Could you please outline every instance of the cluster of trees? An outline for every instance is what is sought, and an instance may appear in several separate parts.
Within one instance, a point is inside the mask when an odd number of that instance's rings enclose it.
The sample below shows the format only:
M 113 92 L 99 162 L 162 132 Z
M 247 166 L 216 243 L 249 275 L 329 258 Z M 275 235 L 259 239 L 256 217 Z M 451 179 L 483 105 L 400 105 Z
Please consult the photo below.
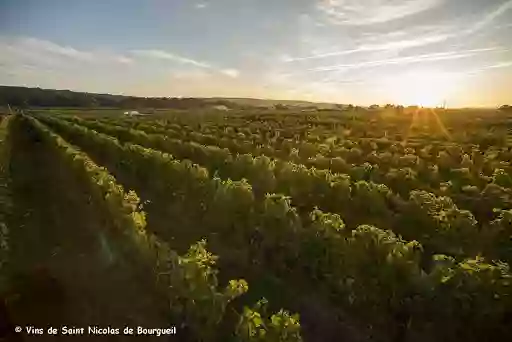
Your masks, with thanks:
M 68 90 L 54 90 L 35 88 L 0 86 L 0 106 L 5 106 L 9 105 L 13 107 L 23 108 L 32 107 L 90 107 L 141 108 L 154 108 L 195 109 L 223 105 L 230 108 L 236 107 L 236 104 L 226 100 L 212 100 L 196 98 L 144 97 L 127 96 L 106 94 L 97 94 L 81 92 L 76 92 Z

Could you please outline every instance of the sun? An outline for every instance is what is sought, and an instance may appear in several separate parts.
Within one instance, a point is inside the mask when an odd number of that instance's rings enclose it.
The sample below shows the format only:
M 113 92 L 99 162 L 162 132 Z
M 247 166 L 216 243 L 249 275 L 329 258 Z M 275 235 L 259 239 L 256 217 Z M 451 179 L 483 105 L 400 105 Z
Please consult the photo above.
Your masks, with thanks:
M 443 99 L 443 93 L 437 89 L 433 89 L 427 85 L 423 84 L 412 84 L 397 90 L 399 92 L 397 102 L 407 105 L 416 105 L 426 107 L 432 107 L 442 103 Z
M 393 102 L 405 105 L 416 105 L 426 107 L 435 107 L 441 105 L 454 89 L 457 85 L 457 80 L 448 73 L 436 72 L 418 71 L 401 75 L 397 75 L 395 78 L 391 79 L 386 82 L 387 91 Z

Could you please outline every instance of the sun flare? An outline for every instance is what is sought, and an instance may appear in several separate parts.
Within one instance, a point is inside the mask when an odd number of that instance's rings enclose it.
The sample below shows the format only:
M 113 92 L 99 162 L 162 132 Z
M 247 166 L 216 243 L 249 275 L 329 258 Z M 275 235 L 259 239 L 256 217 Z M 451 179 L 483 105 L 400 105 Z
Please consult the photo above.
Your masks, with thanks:
M 393 79 L 386 82 L 387 91 L 390 93 L 389 96 L 393 102 L 405 105 L 416 105 L 426 107 L 434 107 L 442 105 L 445 100 L 454 90 L 458 83 L 456 77 L 448 73 L 436 72 L 414 72 Z

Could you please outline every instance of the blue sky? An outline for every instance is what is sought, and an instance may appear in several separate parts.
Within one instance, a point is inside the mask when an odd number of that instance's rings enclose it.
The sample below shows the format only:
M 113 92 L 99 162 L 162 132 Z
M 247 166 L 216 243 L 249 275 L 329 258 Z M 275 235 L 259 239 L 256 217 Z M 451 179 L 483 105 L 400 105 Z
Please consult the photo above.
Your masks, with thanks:
M 0 84 L 147 96 L 214 96 L 295 99 L 361 104 L 394 103 L 434 105 L 446 100 L 453 106 L 494 106 L 512 101 L 512 0 L 191 0 L 0 0 Z

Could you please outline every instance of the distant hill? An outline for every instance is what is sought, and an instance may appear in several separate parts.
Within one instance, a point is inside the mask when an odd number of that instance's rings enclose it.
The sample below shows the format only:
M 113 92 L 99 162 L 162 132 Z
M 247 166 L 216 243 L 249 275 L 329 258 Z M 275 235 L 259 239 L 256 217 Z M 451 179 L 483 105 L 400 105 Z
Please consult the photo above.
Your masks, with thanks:
M 0 86 L 0 106 L 4 106 L 9 105 L 17 107 L 88 107 L 141 108 L 198 108 L 211 106 L 213 102 L 194 98 L 179 98 L 153 97 L 153 98 L 129 96 L 80 92 L 76 92 L 68 90 L 59 90 L 35 88 L 6 86 Z M 225 105 L 226 103 L 222 101 L 217 101 L 214 105 Z
M 242 98 L 211 98 L 211 100 L 222 100 L 244 106 L 265 107 L 271 107 L 279 104 L 287 106 L 296 107 L 308 107 L 327 108 L 334 108 L 339 105 L 332 103 L 319 103 L 306 101 L 292 100 L 276 100 L 264 99 Z
M 225 106 L 229 108 L 264 107 L 273 107 L 277 105 L 281 105 L 289 107 L 312 107 L 326 109 L 334 108 L 338 105 L 326 103 L 315 103 L 304 101 L 282 100 L 274 100 L 243 98 L 184 98 L 162 97 L 144 97 L 78 92 L 67 90 L 61 90 L 34 88 L 14 86 L 0 86 L 0 106 L 7 106 L 8 104 L 15 107 L 90 107 L 95 108 L 99 107 L 128 108 L 134 109 L 139 108 L 174 108 L 178 109 L 201 108 L 210 108 L 216 106 Z

